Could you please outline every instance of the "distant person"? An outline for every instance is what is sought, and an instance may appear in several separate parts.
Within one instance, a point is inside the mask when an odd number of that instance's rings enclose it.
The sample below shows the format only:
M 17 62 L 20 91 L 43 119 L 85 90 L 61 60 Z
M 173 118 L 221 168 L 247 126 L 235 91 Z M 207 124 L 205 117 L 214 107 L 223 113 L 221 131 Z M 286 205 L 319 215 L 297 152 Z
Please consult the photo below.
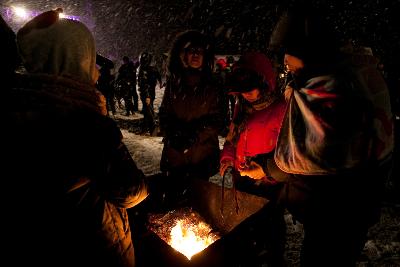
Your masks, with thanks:
M 102 92 L 106 99 L 107 112 L 109 115 L 110 111 L 114 116 L 116 114 L 115 99 L 114 81 L 115 77 L 111 72 L 114 67 L 114 63 L 110 60 L 98 54 L 96 56 L 96 64 L 100 66 L 99 72 L 100 76 L 96 84 L 97 89 Z
M 223 124 L 223 115 L 221 99 L 221 91 L 217 89 L 217 85 L 212 78 L 214 62 L 214 53 L 212 44 L 205 35 L 197 31 L 191 30 L 178 35 L 171 49 L 168 70 L 168 78 L 159 113 L 161 131 L 164 135 L 164 145 L 160 164 L 161 170 L 165 177 L 166 188 L 172 198 L 184 199 L 186 190 L 191 179 L 200 179 L 207 180 L 218 172 L 219 158 L 219 145 L 218 134 Z
M 156 120 L 154 110 L 154 102 L 156 95 L 156 88 L 157 82 L 161 88 L 162 85 L 161 76 L 159 72 L 156 67 L 151 65 L 152 61 L 152 55 L 147 52 L 143 52 L 140 57 L 139 62 L 138 84 L 141 102 L 142 102 L 142 114 L 144 115 L 141 133 L 150 133 L 150 135 L 155 135 L 156 125 Z
M 347 60 L 347 56 L 339 51 L 341 43 L 328 23 L 323 9 L 316 10 L 308 6 L 297 6 L 282 15 L 272 34 L 270 48 L 281 49 L 284 55 L 282 62 L 287 68 L 290 78 L 285 91 L 290 103 L 279 134 L 274 158 L 278 168 L 289 175 L 282 192 L 280 201 L 284 204 L 295 219 L 304 224 L 304 237 L 301 253 L 301 266 L 355 266 L 367 239 L 368 229 L 379 220 L 385 172 L 391 159 L 387 150 L 376 150 L 381 145 L 377 137 L 383 125 L 376 125 L 374 119 L 377 114 L 364 76 L 360 75 L 360 70 Z M 383 139 L 385 145 L 389 139 Z
M 118 74 L 116 84 L 119 88 L 118 90 L 121 97 L 123 98 L 125 106 L 126 116 L 132 115 L 138 111 L 138 95 L 136 89 L 136 70 L 137 66 L 130 60 L 128 56 L 123 56 L 123 63 L 118 70 Z M 132 101 L 133 98 L 133 103 Z
M 97 77 L 95 41 L 89 29 L 81 22 L 59 18 L 56 11 L 48 11 L 37 16 L 25 24 L 17 33 L 17 41 L 22 61 L 28 73 L 19 74 L 7 98 L 4 125 L 7 129 L 1 147 L 6 156 L 3 169 L 8 175 L 3 184 L 6 189 L 2 195 L 2 210 L 8 219 L 3 222 L 7 230 L 2 236 L 7 245 L 3 250 L 3 260 L 15 266 L 105 266 L 135 267 L 135 258 L 127 210 L 144 200 L 148 194 L 144 175 L 137 167 L 122 140 L 122 134 L 114 121 L 106 115 L 105 97 L 94 87 Z

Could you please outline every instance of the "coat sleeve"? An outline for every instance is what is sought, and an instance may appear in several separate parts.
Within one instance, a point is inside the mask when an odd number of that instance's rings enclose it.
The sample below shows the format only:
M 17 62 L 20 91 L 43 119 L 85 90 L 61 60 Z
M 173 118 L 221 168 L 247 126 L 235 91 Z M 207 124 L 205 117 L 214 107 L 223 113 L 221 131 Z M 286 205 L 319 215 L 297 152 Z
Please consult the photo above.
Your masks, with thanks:
M 108 143 L 104 151 L 106 165 L 102 177 L 98 182 L 97 185 L 105 198 L 114 204 L 119 207 L 128 208 L 132 207 L 136 205 L 146 198 L 148 194 L 148 190 L 145 176 L 141 170 L 136 165 L 122 139 L 122 134 L 114 122 L 109 121 L 109 127 L 107 139 L 103 141 Z
M 160 130 L 163 134 L 164 136 L 167 131 L 167 127 L 170 123 L 171 119 L 170 105 L 171 105 L 170 101 L 171 93 L 171 82 L 167 82 L 167 83 L 159 110 L 159 122 Z
M 209 94 L 209 99 L 207 100 L 211 103 L 208 113 L 191 122 L 192 127 L 196 130 L 192 131 L 196 133 L 196 140 L 190 148 L 189 153 L 185 154 L 187 157 L 196 158 L 202 158 L 202 155 L 209 155 L 217 147 L 219 152 L 218 135 L 221 130 L 221 128 L 224 124 L 224 122 L 222 99 L 215 90 L 215 94 Z
M 221 164 L 222 162 L 227 160 L 232 161 L 234 161 L 235 157 L 235 149 L 234 145 L 230 142 L 226 141 L 224 144 L 223 148 L 220 155 L 220 160 Z

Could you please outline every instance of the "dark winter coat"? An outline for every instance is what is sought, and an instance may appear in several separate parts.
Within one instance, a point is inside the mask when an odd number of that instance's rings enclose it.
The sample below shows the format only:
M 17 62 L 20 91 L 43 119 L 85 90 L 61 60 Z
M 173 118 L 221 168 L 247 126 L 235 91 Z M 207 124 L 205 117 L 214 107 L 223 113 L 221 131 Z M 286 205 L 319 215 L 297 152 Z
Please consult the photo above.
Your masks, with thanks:
M 109 98 L 113 96 L 114 95 L 113 88 L 114 75 L 111 74 L 111 69 L 110 69 L 106 67 L 101 67 L 99 71 L 100 73 L 100 75 L 97 82 L 96 87 L 106 98 Z
M 367 50 L 360 49 L 360 51 L 354 51 L 349 57 L 350 62 L 354 65 L 358 75 L 365 81 L 374 110 L 374 144 L 372 154 L 372 156 L 378 160 L 383 160 L 390 157 L 394 147 L 394 120 L 392 112 L 392 108 L 390 102 L 390 92 L 382 75 L 377 68 L 378 59 L 371 54 L 368 54 Z
M 355 266 L 366 239 L 369 227 L 378 221 L 379 217 L 384 181 L 382 173 L 386 166 L 379 166 L 373 157 L 374 129 L 374 108 L 365 81 L 353 66 L 343 61 L 343 55 L 339 53 L 338 39 L 334 38 L 336 34 L 327 23 L 323 10 L 314 10 L 309 6 L 305 9 L 298 8 L 281 17 L 272 35 L 282 35 L 286 41 L 280 44 L 288 55 L 295 56 L 303 61 L 304 67 L 292 73 L 294 78 L 287 88 L 291 92 L 287 111 L 278 138 L 275 159 L 277 166 L 282 170 L 290 174 L 280 194 L 280 201 L 294 217 L 304 224 L 304 238 L 301 259 L 301 266 L 342 266 Z
M 214 56 L 213 47 L 206 37 L 198 31 L 190 30 L 178 35 L 171 49 L 169 59 L 167 84 L 159 111 L 160 129 L 165 135 L 161 163 L 161 170 L 165 173 L 182 177 L 207 179 L 217 172 L 219 157 L 219 147 L 218 134 L 223 125 L 223 104 L 222 91 L 218 87 L 217 83 L 213 80 L 212 73 L 214 62 Z M 191 46 L 204 48 L 203 64 L 200 68 L 194 69 L 189 66 L 185 59 L 186 49 Z
M 139 70 L 138 77 L 138 85 L 141 99 L 149 98 L 153 100 L 155 99 L 155 89 L 158 81 L 159 82 L 161 86 L 161 76 L 157 69 L 153 66 L 141 66 Z
M 165 171 L 183 168 L 187 168 L 192 177 L 199 177 L 206 179 L 217 172 L 217 168 L 219 156 L 219 148 L 218 133 L 220 128 L 223 124 L 222 100 L 219 96 L 220 92 L 214 84 L 211 79 L 207 80 L 201 77 L 201 72 L 192 70 L 188 70 L 179 84 L 170 79 L 167 84 L 159 114 L 160 118 L 160 127 L 165 134 L 164 143 L 164 148 L 161 161 L 161 169 Z
M 118 70 L 118 80 L 122 80 L 130 82 L 135 84 L 136 82 L 136 67 L 134 63 L 132 62 L 128 62 L 130 63 L 124 63 L 123 66 L 122 64 Z
M 5 138 L 2 138 L 2 151 L 5 158 L 3 172 L 8 174 L 6 179 L 2 180 L 3 193 L 2 210 L 4 215 L 5 231 L 2 238 L 6 245 L 5 254 L 10 257 L 8 263 L 14 266 L 116 266 L 131 267 L 135 265 L 134 252 L 126 209 L 134 206 L 148 196 L 143 174 L 136 166 L 123 142 L 121 133 L 114 121 L 104 115 L 105 109 L 104 97 L 92 86 L 59 76 L 36 74 L 18 76 L 12 89 L 8 93 L 6 111 L 2 113 Z

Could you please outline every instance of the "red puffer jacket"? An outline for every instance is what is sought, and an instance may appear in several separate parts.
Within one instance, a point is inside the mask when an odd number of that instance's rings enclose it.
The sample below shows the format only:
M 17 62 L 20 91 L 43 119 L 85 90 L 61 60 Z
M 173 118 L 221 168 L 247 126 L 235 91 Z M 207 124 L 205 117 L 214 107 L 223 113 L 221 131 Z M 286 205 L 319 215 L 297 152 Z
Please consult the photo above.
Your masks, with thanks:
M 253 157 L 257 155 L 269 153 L 275 149 L 277 139 L 286 108 L 286 103 L 283 97 L 278 99 L 267 108 L 261 110 L 255 111 L 245 120 L 244 125 L 238 127 L 241 129 L 237 142 L 225 142 L 221 155 L 220 161 L 231 160 L 235 162 L 235 169 L 238 169 L 240 163 L 242 163 L 245 157 Z

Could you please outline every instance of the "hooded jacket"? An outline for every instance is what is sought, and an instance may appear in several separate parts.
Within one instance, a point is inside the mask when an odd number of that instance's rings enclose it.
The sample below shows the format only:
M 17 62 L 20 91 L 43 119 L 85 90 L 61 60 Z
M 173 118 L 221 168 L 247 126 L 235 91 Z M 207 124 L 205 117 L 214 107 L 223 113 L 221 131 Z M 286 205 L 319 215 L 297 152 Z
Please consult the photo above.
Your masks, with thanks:
M 265 91 L 261 92 L 262 98 L 262 102 L 258 102 L 252 106 L 243 99 L 237 102 L 245 106 L 245 107 L 236 106 L 235 108 L 241 110 L 234 113 L 240 118 L 238 122 L 235 117 L 233 121 L 238 123 L 238 125 L 232 124 L 221 154 L 220 161 L 230 160 L 234 162 L 236 169 L 240 169 L 248 158 L 256 158 L 257 156 L 267 154 L 274 151 L 281 124 L 286 110 L 286 102 L 282 96 L 277 96 L 275 85 L 275 74 L 268 58 L 263 54 L 256 52 L 248 52 L 242 56 L 239 61 L 237 69 L 243 69 L 253 71 L 258 74 L 265 85 L 252 87 Z M 243 81 L 243 84 L 252 84 L 252 81 Z M 242 91 L 238 87 L 235 91 Z M 235 83 L 240 85 L 242 83 Z
M 56 21 L 46 27 L 23 28 L 17 35 L 18 43 L 26 68 L 35 73 L 18 74 L 8 95 L 4 122 L 6 128 L 2 151 L 7 155 L 3 169 L 9 175 L 2 185 L 9 190 L 1 196 L 9 201 L 2 201 L 2 210 L 10 217 L 4 222 L 8 232 L 3 237 L 7 245 L 7 257 L 17 266 L 33 265 L 48 266 L 115 266 L 132 267 L 136 265 L 129 223 L 126 209 L 136 205 L 147 197 L 147 188 L 143 174 L 136 166 L 122 140 L 122 135 L 114 120 L 105 116 L 105 104 L 104 97 L 94 86 L 93 66 L 95 58 L 94 41 L 86 27 L 78 22 L 66 20 Z M 32 22 L 38 22 L 55 14 L 46 13 Z M 73 33 L 83 37 L 74 41 L 67 37 Z M 45 57 L 46 48 L 50 50 Z M 42 45 L 46 41 L 50 43 Z
M 164 142 L 164 147 L 161 160 L 161 167 L 162 171 L 186 170 L 191 173 L 191 177 L 200 177 L 205 180 L 217 172 L 219 153 L 219 147 L 218 134 L 223 124 L 223 116 L 222 91 L 218 87 L 212 76 L 213 54 L 211 44 L 207 42 L 204 35 L 196 31 L 188 31 L 179 35 L 171 48 L 167 82 L 159 113 L 161 130 L 165 133 Z M 184 61 L 184 49 L 192 45 L 203 47 L 205 51 L 203 65 L 200 69 L 191 69 Z
M 295 73 L 291 73 L 292 79 L 287 88 L 291 88 L 292 96 L 289 101 L 287 114 L 284 119 L 278 140 L 275 156 L 275 161 L 280 169 L 289 173 L 309 175 L 320 175 L 335 174 L 359 168 L 373 161 L 372 152 L 374 144 L 373 108 L 372 99 L 366 82 L 361 76 L 357 67 L 345 60 L 345 56 L 340 51 L 339 41 L 333 30 L 322 17 L 322 13 L 318 13 L 311 9 L 303 10 L 292 10 L 281 17 L 271 37 L 271 44 L 279 45 L 284 49 L 285 53 L 297 57 L 303 61 L 304 67 Z

